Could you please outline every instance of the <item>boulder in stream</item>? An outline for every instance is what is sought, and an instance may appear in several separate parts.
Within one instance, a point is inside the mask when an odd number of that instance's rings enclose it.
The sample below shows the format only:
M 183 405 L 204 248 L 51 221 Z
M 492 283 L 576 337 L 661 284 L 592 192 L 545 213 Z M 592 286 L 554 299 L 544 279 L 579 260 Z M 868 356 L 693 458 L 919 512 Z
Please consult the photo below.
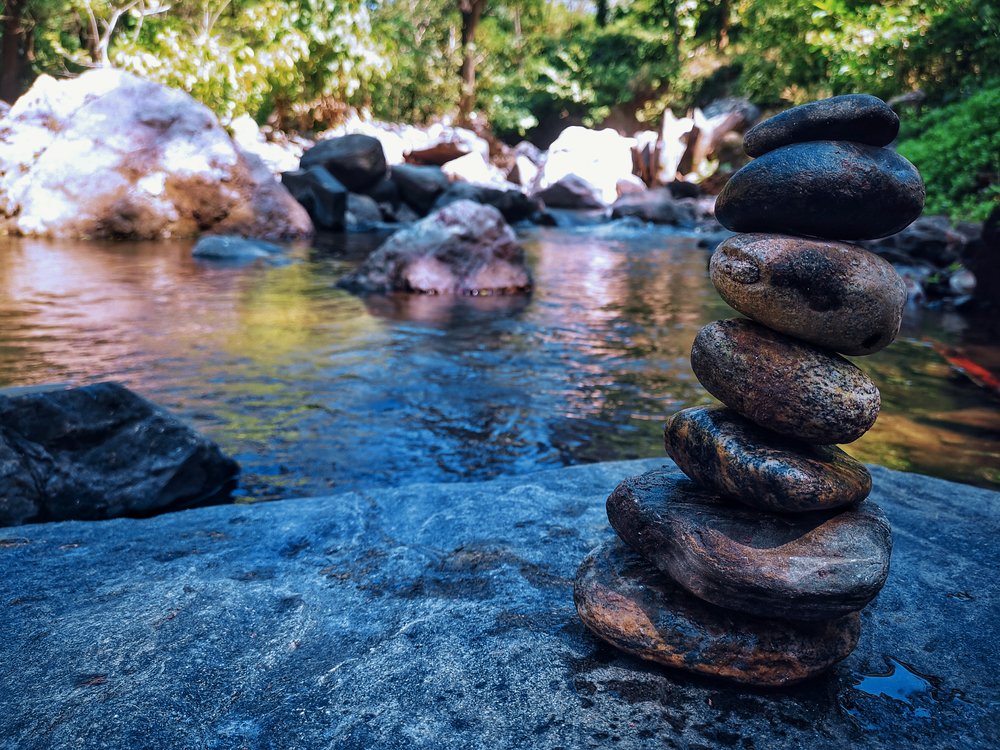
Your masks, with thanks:
M 310 218 L 258 157 L 241 152 L 210 110 L 185 93 L 112 69 L 96 69 L 64 81 L 41 75 L 30 90 L 14 104 L 0 126 L 0 233 L 71 238 L 150 239 L 192 236 L 208 231 L 276 239 L 300 238 L 312 234 Z
M 94 520 L 123 516 L 149 515 L 173 507 L 185 507 L 217 496 L 238 475 L 239 467 L 217 445 L 163 409 L 117 383 L 108 382 L 73 388 L 40 388 L 10 389 L 0 392 L 0 478 L 6 490 L 0 495 L 0 525 L 76 519 Z

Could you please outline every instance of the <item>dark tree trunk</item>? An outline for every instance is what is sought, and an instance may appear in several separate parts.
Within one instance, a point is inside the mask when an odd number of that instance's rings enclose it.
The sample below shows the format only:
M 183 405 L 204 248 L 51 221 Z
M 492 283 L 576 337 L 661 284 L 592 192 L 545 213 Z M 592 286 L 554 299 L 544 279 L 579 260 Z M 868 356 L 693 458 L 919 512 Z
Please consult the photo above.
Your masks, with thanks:
M 6 0 L 0 33 L 0 98 L 12 104 L 21 93 L 21 81 L 24 56 L 23 51 L 26 30 L 22 23 L 22 16 L 25 6 L 25 0 Z
M 459 120 L 464 123 L 468 122 L 475 103 L 475 68 L 476 64 L 474 39 L 475 33 L 486 5 L 487 0 L 459 0 L 458 4 L 462 19 L 461 34 L 462 59 L 461 74 L 462 87 L 459 103 Z
M 597 0 L 595 18 L 597 26 L 601 28 L 606 27 L 608 20 L 609 9 L 608 4 L 608 0 Z

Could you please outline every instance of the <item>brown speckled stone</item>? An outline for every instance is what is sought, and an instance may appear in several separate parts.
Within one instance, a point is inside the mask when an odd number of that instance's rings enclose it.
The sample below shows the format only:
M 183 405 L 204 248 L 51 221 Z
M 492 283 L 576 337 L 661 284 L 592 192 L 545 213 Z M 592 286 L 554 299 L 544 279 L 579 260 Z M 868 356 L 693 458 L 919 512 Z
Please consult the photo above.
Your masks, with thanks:
M 691 596 L 616 539 L 601 546 L 583 561 L 576 578 L 574 597 L 580 618 L 597 636 L 619 649 L 640 658 L 695 673 L 714 676 L 758 686 L 786 686 L 821 673 L 851 653 L 859 638 L 859 617 L 855 613 L 832 621 L 816 623 L 795 622 L 751 617 L 718 608 Z
M 836 140 L 851 141 L 877 146 L 885 146 L 893 141 L 899 131 L 899 118 L 893 110 L 879 98 L 865 94 L 849 94 L 816 101 L 786 110 L 762 122 L 748 130 L 744 138 L 744 149 L 749 156 L 758 157 L 774 149 L 794 143 L 821 140 Z
M 734 504 L 700 487 L 681 473 L 662 468 L 622 481 L 606 501 L 609 520 L 625 543 L 695 596 L 722 607 L 759 616 L 811 621 L 829 620 L 863 608 L 882 589 L 888 574 L 892 542 L 888 522 L 878 506 L 867 500 L 850 510 L 803 514 L 770 514 Z
M 727 183 L 717 199 L 715 214 L 720 224 L 735 232 L 774 232 L 846 240 L 881 238 L 900 231 L 920 215 L 925 199 L 924 185 L 915 167 L 890 149 L 839 141 L 813 141 L 785 146 L 769 152 L 740 169 Z
M 705 488 L 753 507 L 780 512 L 805 512 L 830 509 L 856 504 L 868 496 L 872 485 L 870 473 L 863 465 L 835 446 L 811 445 L 792 440 L 760 427 L 726 407 L 694 407 L 672 414 L 665 426 L 664 437 L 666 452 L 690 478 Z
M 799 341 L 746 319 L 732 319 L 708 324 L 696 335 L 691 354 L 691 365 L 700 382 L 711 394 L 747 418 L 768 429 L 806 442 L 823 444 L 848 443 L 860 437 L 875 423 L 880 407 L 880 392 L 867 375 L 843 357 Z
M 770 328 L 817 345 L 850 355 L 865 355 L 880 350 L 892 342 L 898 332 L 906 299 L 905 284 L 889 262 L 861 248 L 844 243 L 770 234 L 742 234 L 728 238 L 716 250 L 711 259 L 711 278 L 720 295 L 733 308 Z

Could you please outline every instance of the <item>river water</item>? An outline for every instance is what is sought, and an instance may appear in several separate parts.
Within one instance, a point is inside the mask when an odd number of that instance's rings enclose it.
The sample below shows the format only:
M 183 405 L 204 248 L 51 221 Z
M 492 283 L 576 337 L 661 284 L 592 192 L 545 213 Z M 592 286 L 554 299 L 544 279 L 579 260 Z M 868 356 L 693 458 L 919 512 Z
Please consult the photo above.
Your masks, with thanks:
M 333 286 L 379 242 L 377 234 L 329 237 L 322 246 L 297 248 L 291 265 L 226 266 L 192 260 L 190 242 L 109 244 L 0 239 L 0 385 L 118 380 L 183 417 L 220 443 L 244 467 L 237 495 L 246 501 L 324 494 L 335 490 L 428 481 L 480 479 L 578 463 L 663 455 L 661 430 L 665 416 L 682 407 L 713 402 L 694 377 L 688 362 L 689 346 L 701 324 L 735 314 L 717 297 L 706 275 L 708 253 L 690 236 L 618 223 L 577 229 L 532 229 L 523 233 L 538 287 L 531 298 L 355 297 Z M 896 343 L 874 356 L 856 359 L 883 391 L 883 410 L 875 429 L 846 449 L 866 461 L 1000 489 L 1000 416 L 997 395 L 950 364 L 998 360 L 998 323 L 941 312 L 912 310 Z

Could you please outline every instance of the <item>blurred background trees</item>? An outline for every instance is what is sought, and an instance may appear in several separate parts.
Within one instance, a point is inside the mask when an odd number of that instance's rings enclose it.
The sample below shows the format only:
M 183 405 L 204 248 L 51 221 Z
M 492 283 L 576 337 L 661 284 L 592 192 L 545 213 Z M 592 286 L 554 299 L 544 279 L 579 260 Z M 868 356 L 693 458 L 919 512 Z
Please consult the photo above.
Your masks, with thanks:
M 838 93 L 865 91 L 888 99 L 920 90 L 924 110 L 945 107 L 950 114 L 917 119 L 906 135 L 925 142 L 907 152 L 922 160 L 933 147 L 932 128 L 974 127 L 983 103 L 995 114 L 1000 76 L 1000 10 L 995 3 L 955 0 L 559 0 L 1 0 L 0 97 L 11 101 L 39 74 L 65 75 L 107 63 L 188 91 L 214 109 L 225 122 L 246 112 L 258 120 L 306 130 L 323 128 L 356 107 L 380 119 L 421 123 L 444 115 L 486 124 L 507 140 L 528 136 L 544 146 L 567 124 L 610 125 L 626 132 L 655 127 L 667 107 L 678 113 L 725 96 L 744 96 L 767 111 Z M 984 171 L 996 173 L 998 145 L 994 133 Z M 983 212 L 953 197 L 948 202 L 969 215 Z

